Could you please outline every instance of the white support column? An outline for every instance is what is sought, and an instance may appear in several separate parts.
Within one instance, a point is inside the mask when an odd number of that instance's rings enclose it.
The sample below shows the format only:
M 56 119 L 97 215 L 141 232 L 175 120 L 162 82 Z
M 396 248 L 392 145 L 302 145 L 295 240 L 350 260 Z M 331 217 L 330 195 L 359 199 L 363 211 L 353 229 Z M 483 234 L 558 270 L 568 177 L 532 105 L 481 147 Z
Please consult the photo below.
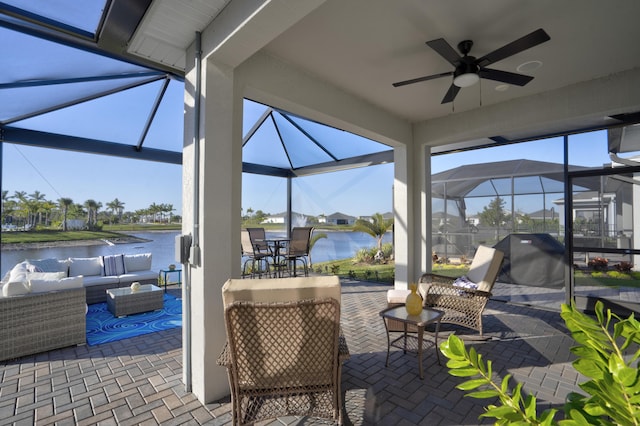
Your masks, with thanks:
M 431 179 L 431 149 L 427 146 L 420 146 L 417 150 L 416 160 L 419 164 L 416 167 L 421 171 L 420 180 L 421 185 L 417 185 L 415 190 L 419 191 L 420 203 L 420 209 L 416 215 L 417 219 L 415 223 L 416 229 L 421 229 L 421 237 L 419 243 L 419 249 L 420 261 L 418 265 L 420 269 L 419 273 L 427 273 L 432 271 L 432 202 Z
M 394 181 L 393 190 L 394 230 L 395 276 L 395 281 L 394 285 L 396 289 L 407 289 L 410 282 L 415 281 L 414 270 L 415 255 L 414 242 L 415 234 L 410 232 L 413 215 L 413 207 L 411 191 L 413 178 L 414 164 L 409 158 L 410 149 L 405 146 L 400 147 L 394 147 Z
M 193 196 L 199 196 L 199 236 L 201 257 L 200 266 L 191 266 L 191 338 L 192 392 L 203 404 L 222 398 L 230 393 L 225 369 L 216 364 L 216 360 L 222 349 L 226 339 L 221 294 L 221 287 L 228 278 L 239 277 L 241 184 L 242 176 L 242 97 L 235 91 L 233 69 L 203 59 L 203 77 L 200 118 L 200 164 L 195 164 L 193 158 L 193 148 L 189 138 L 189 129 L 185 133 L 185 149 L 183 153 L 183 177 L 184 181 L 183 218 L 189 222 L 193 215 Z M 186 79 L 186 114 L 185 123 L 193 123 L 193 109 L 189 108 L 194 92 L 194 72 L 188 72 Z M 194 195 L 192 178 L 199 169 L 199 194 Z M 184 223 L 184 230 L 190 230 L 192 223 Z

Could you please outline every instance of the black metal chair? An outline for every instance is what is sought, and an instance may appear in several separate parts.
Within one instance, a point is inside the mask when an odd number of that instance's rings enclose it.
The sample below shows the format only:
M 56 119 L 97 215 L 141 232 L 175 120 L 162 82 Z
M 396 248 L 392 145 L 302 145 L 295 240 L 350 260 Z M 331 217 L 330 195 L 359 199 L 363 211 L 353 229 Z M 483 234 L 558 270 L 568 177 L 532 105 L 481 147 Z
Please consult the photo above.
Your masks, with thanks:
M 287 262 L 290 275 L 297 276 L 297 263 L 302 262 L 305 277 L 308 276 L 308 264 L 307 260 L 310 252 L 310 243 L 313 227 L 293 227 L 291 235 L 291 239 L 285 258 Z

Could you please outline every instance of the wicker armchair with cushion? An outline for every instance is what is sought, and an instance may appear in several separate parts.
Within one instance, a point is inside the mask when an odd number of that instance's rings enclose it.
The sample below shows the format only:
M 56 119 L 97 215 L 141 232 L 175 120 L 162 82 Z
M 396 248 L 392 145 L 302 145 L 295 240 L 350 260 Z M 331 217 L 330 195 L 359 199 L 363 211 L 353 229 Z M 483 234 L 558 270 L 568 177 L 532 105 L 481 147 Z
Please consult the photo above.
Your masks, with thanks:
M 350 355 L 340 328 L 340 286 L 337 277 L 315 277 L 262 280 L 259 284 L 252 280 L 228 280 L 223 289 L 227 342 L 217 362 L 226 367 L 230 384 L 233 419 L 234 424 L 250 424 L 258 421 L 293 415 L 327 418 L 342 424 L 341 366 Z
M 446 284 L 443 277 L 432 274 L 424 274 L 420 279 L 420 287 L 423 292 L 424 306 L 433 307 L 446 313 L 440 323 L 451 323 L 477 330 L 482 337 L 482 314 L 491 295 L 491 291 L 500 270 L 504 255 L 501 251 L 485 246 L 479 246 L 474 256 L 472 263 L 466 276 L 458 278 L 449 278 Z

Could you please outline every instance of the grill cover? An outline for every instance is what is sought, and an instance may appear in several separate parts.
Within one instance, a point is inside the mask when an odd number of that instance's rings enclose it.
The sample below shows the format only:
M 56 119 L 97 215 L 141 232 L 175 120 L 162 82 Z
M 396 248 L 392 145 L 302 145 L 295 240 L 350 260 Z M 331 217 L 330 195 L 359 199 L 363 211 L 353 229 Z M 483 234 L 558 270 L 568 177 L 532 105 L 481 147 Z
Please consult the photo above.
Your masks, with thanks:
M 502 267 L 497 279 L 498 282 L 549 288 L 564 288 L 564 246 L 549 234 L 539 233 L 541 234 L 511 234 L 496 244 L 495 248 L 501 250 L 505 255 Z

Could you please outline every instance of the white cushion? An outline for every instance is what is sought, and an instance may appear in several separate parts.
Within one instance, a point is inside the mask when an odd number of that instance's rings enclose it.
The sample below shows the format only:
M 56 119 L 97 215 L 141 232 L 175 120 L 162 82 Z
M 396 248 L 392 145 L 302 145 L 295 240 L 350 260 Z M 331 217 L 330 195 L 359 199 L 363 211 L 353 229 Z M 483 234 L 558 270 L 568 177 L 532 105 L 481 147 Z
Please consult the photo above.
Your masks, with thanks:
M 83 276 L 83 287 L 89 287 L 97 285 L 113 285 L 113 289 L 118 287 L 119 279 L 117 276 Z
M 54 280 L 58 280 L 66 277 L 66 274 L 63 272 L 30 272 L 28 273 L 27 274 L 27 281 L 33 279 Z
M 387 303 L 392 304 L 405 304 L 407 296 L 412 292 L 409 290 L 393 289 L 387 290 Z
M 29 279 L 29 286 L 32 293 L 40 293 L 61 290 L 78 288 L 82 288 L 83 284 L 83 276 L 74 276 L 58 279 Z
M 332 298 L 341 302 L 341 290 L 339 278 L 335 276 L 321 276 L 319 277 L 304 277 L 280 279 L 263 279 L 259 280 L 231 279 L 226 282 L 222 288 L 223 304 L 227 306 L 236 301 L 275 302 L 288 302 L 316 298 Z
M 25 262 L 21 262 L 14 266 L 10 272 L 8 277 L 6 281 L 9 282 L 27 282 L 26 275 L 29 271 L 29 265 Z
M 130 273 L 130 272 L 150 270 L 152 263 L 152 253 L 143 253 L 145 254 L 125 255 L 124 254 L 125 273 Z
M 137 271 L 119 275 L 118 277 L 121 283 L 125 282 L 134 281 L 146 281 L 156 279 L 158 278 L 158 273 L 150 270 L 143 271 Z
M 101 256 L 86 258 L 69 258 L 69 277 L 77 276 L 84 275 L 82 276 L 102 275 L 103 270 L 102 259 Z
M 3 297 L 11 297 L 21 295 L 28 294 L 30 290 L 26 283 L 18 281 L 9 282 L 5 283 L 2 287 L 2 293 Z
M 59 260 L 55 258 L 49 258 L 47 259 L 33 259 L 27 260 L 28 263 L 37 267 L 40 272 L 68 272 L 68 264 L 67 260 Z
M 485 246 L 480 245 L 477 250 L 469 270 L 467 274 L 468 279 L 477 284 L 480 291 L 490 292 L 492 288 L 501 266 L 504 254 L 501 251 Z

